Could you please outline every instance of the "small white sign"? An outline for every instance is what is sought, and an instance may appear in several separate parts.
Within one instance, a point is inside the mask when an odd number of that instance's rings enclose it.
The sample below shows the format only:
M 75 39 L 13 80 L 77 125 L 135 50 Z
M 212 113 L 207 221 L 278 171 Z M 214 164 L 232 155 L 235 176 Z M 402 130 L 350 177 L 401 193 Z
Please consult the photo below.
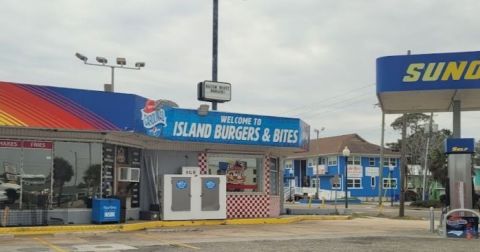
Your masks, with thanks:
M 198 167 L 182 167 L 182 174 L 185 175 L 200 175 L 200 168 Z
M 201 100 L 210 101 L 217 101 L 221 102 L 230 101 L 231 99 L 231 84 L 222 82 L 205 81 L 201 83 Z
M 115 212 L 104 212 L 104 217 L 107 218 L 111 218 L 115 217 Z
M 379 175 L 379 168 L 377 167 L 366 167 L 365 170 L 365 175 L 367 176 L 374 177 L 378 177 Z
M 317 165 L 317 166 L 313 168 L 313 175 L 324 175 L 326 173 L 326 169 L 325 165 Z
M 363 177 L 363 167 L 360 165 L 348 165 L 348 177 L 351 178 L 359 178 Z

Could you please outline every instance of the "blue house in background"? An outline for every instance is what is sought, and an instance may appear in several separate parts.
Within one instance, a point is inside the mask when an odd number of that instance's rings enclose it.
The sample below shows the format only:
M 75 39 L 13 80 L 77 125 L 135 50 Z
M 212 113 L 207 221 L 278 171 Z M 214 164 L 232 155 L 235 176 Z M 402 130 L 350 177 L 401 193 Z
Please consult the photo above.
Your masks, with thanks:
M 350 151 L 350 155 L 348 158 L 348 188 L 349 196 L 358 198 L 364 201 L 377 201 L 379 193 L 379 184 L 383 184 L 382 198 L 390 200 L 392 196 L 396 201 L 400 192 L 400 153 L 392 151 L 388 149 L 384 149 L 384 164 L 380 166 L 383 172 L 382 181 L 379 181 L 380 153 L 380 146 L 368 142 L 356 134 L 338 136 L 322 138 L 311 140 L 309 151 L 300 153 L 293 153 L 287 157 L 285 162 L 284 181 L 285 187 L 295 187 L 297 193 L 301 191 L 310 195 L 316 193 L 317 177 L 319 181 L 319 191 L 327 194 L 335 190 L 340 193 L 344 192 L 346 160 L 342 153 L 346 145 Z M 335 180 L 334 177 L 338 178 L 338 185 Z

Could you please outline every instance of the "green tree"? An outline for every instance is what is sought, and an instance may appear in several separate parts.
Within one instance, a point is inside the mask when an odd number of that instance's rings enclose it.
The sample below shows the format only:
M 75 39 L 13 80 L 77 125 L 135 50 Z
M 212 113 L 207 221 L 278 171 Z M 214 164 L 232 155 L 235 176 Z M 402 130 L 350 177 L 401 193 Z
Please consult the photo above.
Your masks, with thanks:
M 428 127 L 430 119 L 430 115 L 426 115 L 421 113 L 414 113 L 410 114 L 406 114 L 406 117 L 408 133 L 406 139 L 406 148 L 405 152 L 407 157 L 407 164 L 414 165 L 420 165 L 424 168 L 425 160 L 425 155 L 427 140 L 430 136 L 428 156 L 429 163 L 428 170 L 432 173 L 432 178 L 444 184 L 446 180 L 447 172 L 445 164 L 445 157 L 443 154 L 443 148 L 444 140 L 451 135 L 451 131 L 447 129 L 442 129 L 436 132 L 428 133 Z M 393 129 L 401 131 L 403 122 L 403 115 L 396 119 L 391 125 Z M 397 142 L 385 144 L 393 150 L 400 150 L 402 141 L 400 138 Z
M 84 174 L 83 179 L 88 189 L 89 194 L 91 191 L 92 188 L 92 193 L 96 192 L 96 191 L 100 184 L 101 172 L 101 165 L 99 164 L 93 164 L 88 167 Z
M 63 192 L 63 188 L 65 183 L 70 181 L 73 177 L 74 173 L 72 166 L 68 161 L 64 159 L 59 157 L 55 157 L 54 160 L 53 170 L 54 176 L 54 188 L 58 188 L 57 205 L 58 206 L 60 206 L 61 202 L 61 196 Z

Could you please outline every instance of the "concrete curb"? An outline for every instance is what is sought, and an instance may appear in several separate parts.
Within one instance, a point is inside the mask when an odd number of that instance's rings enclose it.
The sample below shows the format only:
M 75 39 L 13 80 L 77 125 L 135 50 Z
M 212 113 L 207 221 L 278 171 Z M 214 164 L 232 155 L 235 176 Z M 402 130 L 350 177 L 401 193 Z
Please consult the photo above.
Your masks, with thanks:
M 263 218 L 241 219 L 213 220 L 172 221 L 153 221 L 133 223 L 123 224 L 88 225 L 75 225 L 53 226 L 20 227 L 4 227 L 0 228 L 0 235 L 40 235 L 66 233 L 85 233 L 108 232 L 124 232 L 158 228 L 167 227 L 178 227 L 201 226 L 224 225 L 244 225 L 267 224 L 287 224 L 301 221 L 312 220 L 347 220 L 352 218 L 349 216 L 340 216 L 336 215 L 326 216 L 313 216 L 304 215 L 302 216 L 294 216 L 274 218 Z

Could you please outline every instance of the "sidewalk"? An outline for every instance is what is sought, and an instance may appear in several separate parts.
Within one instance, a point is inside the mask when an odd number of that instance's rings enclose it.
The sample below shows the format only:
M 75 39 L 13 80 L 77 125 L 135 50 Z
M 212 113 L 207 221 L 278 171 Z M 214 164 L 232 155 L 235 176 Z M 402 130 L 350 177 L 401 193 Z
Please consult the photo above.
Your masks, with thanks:
M 0 228 L 0 236 L 11 235 L 36 235 L 45 234 L 68 233 L 79 233 L 112 232 L 124 232 L 141 230 L 157 228 L 170 227 L 208 226 L 217 225 L 238 225 L 273 224 L 286 224 L 309 220 L 347 220 L 352 218 L 350 216 L 330 215 L 315 215 L 311 216 L 305 215 L 303 216 L 283 216 L 276 218 L 263 218 L 241 219 L 213 220 L 201 220 L 179 221 L 150 221 L 130 223 L 123 224 L 75 225 L 49 226 L 21 227 L 6 227 Z

